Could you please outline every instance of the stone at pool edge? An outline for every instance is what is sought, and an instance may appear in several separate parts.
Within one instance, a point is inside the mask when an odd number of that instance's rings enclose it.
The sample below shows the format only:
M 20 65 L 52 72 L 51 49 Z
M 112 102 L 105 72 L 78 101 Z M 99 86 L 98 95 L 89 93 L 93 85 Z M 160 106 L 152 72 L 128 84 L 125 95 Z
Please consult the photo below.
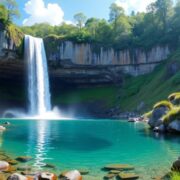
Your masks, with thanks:
M 104 169 L 109 170 L 126 170 L 124 171 L 129 170 L 134 170 L 134 167 L 130 165 L 126 164 L 110 164 L 112 165 L 108 165 L 104 167 Z
M 64 180 L 64 178 L 68 178 L 70 180 L 82 180 L 83 179 L 79 171 L 77 170 L 73 170 L 71 171 L 66 171 L 62 172 L 59 176 L 59 180 Z
M 12 180 L 16 179 L 21 180 L 28 180 L 28 178 L 27 177 L 17 173 L 15 173 L 11 175 L 6 179 L 8 180 Z
M 20 162 L 24 162 L 24 163 L 29 161 L 33 159 L 31 156 L 20 156 L 15 159 Z
M 180 172 L 180 158 L 174 162 L 171 168 L 171 170 Z
M 138 175 L 134 173 L 119 173 L 119 175 L 118 175 L 121 180 L 134 180 L 139 178 L 139 175 Z
M 3 170 L 5 170 L 9 168 L 9 163 L 5 161 L 0 161 L 0 168 L 1 172 Z

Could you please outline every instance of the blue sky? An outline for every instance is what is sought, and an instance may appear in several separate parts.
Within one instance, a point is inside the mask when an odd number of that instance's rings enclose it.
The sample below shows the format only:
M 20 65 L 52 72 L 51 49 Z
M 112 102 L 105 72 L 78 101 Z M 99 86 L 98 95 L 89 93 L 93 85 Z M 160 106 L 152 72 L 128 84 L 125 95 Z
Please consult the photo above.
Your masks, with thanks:
M 127 13 L 128 13 L 133 10 L 138 11 L 145 11 L 146 7 L 149 3 L 153 2 L 155 0 L 16 0 L 19 6 L 21 17 L 21 18 L 15 21 L 19 25 L 31 25 L 35 23 L 45 22 L 45 21 L 53 25 L 56 25 L 61 23 L 65 21 L 65 22 L 69 23 L 73 22 L 73 15 L 79 12 L 83 12 L 88 18 L 91 17 L 103 18 L 108 19 L 109 13 L 109 8 L 111 4 L 111 3 L 115 2 L 118 6 L 123 6 Z

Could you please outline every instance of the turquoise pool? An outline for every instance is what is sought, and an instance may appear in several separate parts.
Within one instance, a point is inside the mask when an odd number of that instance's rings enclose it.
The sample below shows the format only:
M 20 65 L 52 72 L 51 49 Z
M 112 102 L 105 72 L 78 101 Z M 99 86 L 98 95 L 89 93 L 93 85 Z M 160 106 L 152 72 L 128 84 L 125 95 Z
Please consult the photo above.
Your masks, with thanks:
M 149 180 L 154 177 L 162 175 L 170 169 L 172 163 L 180 154 L 180 137 L 176 136 L 165 136 L 150 132 L 147 125 L 143 123 L 129 123 L 125 121 L 101 120 L 70 120 L 62 121 L 11 120 L 7 120 L 11 122 L 11 124 L 5 132 L 0 135 L 0 148 L 5 151 L 13 157 L 25 155 L 32 156 L 34 160 L 29 162 L 29 164 L 39 169 L 43 168 L 44 164 L 47 163 L 53 164 L 57 167 L 55 171 L 59 173 L 64 170 L 79 169 L 86 169 L 90 171 L 89 175 L 84 176 L 84 180 L 101 180 L 106 173 L 100 169 L 108 164 L 119 163 L 127 163 L 135 166 L 135 170 L 141 177 L 141 179 Z

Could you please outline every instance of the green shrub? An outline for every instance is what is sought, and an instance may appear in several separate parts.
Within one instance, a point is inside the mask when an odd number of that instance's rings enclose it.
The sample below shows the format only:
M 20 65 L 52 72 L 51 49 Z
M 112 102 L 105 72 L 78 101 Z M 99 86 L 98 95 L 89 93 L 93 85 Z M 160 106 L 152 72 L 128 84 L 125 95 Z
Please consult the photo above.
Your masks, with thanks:
M 171 110 L 173 107 L 172 103 L 168 102 L 170 101 L 163 100 L 165 101 L 161 101 L 155 104 L 153 108 L 154 109 L 158 108 L 159 107 L 166 107 Z

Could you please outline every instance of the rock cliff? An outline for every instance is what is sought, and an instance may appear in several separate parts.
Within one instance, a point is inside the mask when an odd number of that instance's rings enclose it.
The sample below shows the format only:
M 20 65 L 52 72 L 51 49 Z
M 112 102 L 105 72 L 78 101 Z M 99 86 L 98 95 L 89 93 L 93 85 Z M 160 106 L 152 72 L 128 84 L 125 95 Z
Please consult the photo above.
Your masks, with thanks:
M 48 43 L 45 43 L 46 48 L 47 52 L 47 56 L 48 60 L 53 61 L 61 61 L 62 64 L 66 64 L 90 66 L 115 66 L 120 69 L 126 73 L 130 74 L 135 76 L 151 72 L 155 66 L 167 58 L 171 51 L 167 45 L 163 46 L 158 46 L 154 47 L 148 51 L 138 48 L 122 50 L 117 51 L 112 48 L 108 48 L 98 47 L 92 44 L 87 44 L 83 43 L 79 44 L 68 41 L 59 42 L 59 43 L 56 47 L 50 48 Z

